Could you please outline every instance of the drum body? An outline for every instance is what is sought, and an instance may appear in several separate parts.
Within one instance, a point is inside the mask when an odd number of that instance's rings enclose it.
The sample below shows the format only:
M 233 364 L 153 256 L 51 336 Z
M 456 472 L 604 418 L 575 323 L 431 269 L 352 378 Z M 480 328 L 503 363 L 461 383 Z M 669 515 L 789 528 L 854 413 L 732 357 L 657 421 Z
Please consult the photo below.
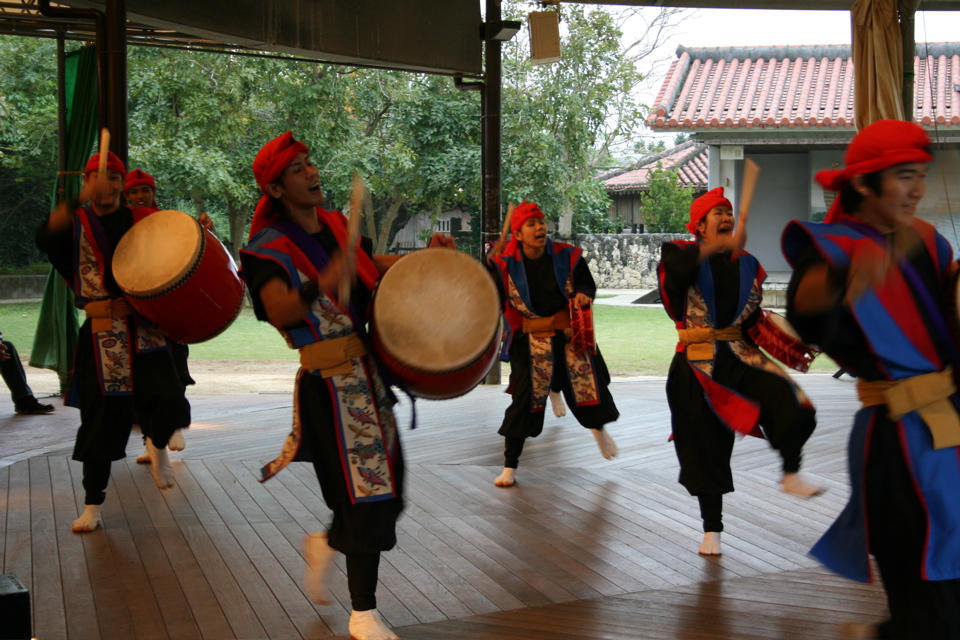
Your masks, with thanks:
M 430 399 L 446 399 L 463 395 L 479 384 L 498 356 L 501 312 L 497 288 L 489 274 L 477 260 L 462 252 L 446 248 L 434 248 L 417 251 L 396 262 L 380 280 L 371 304 L 371 335 L 374 347 L 384 367 L 405 384 L 414 395 Z
M 750 329 L 750 336 L 758 346 L 767 352 L 775 359 L 792 369 L 805 373 L 813 361 L 821 352 L 818 348 L 803 343 L 785 317 L 776 313 L 763 309 L 762 318 Z
M 117 282 L 131 305 L 137 312 L 158 325 L 161 331 L 178 342 L 196 343 L 211 339 L 226 329 L 236 318 L 243 306 L 244 286 L 232 257 L 217 237 L 186 213 L 170 210 L 154 212 L 138 222 L 123 236 L 114 253 L 113 270 Z

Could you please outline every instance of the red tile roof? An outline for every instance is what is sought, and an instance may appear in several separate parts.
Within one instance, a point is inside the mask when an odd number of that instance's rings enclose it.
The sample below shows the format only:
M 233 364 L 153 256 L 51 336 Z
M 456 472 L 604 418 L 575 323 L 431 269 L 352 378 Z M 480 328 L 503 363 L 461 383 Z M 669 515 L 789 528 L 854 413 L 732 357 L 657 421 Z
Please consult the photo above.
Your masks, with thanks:
M 649 186 L 648 181 L 650 172 L 659 167 L 666 170 L 677 169 L 680 183 L 685 186 L 691 186 L 698 190 L 706 190 L 708 183 L 708 146 L 689 141 L 665 151 L 645 157 L 625 170 L 615 170 L 599 175 L 598 179 L 603 182 L 605 190 L 609 193 L 627 193 L 647 190 Z
M 648 126 L 655 130 L 698 130 L 716 128 L 815 128 L 853 129 L 853 64 L 850 45 L 711 48 L 692 48 L 680 47 L 655 101 L 653 113 L 647 119 Z M 915 61 L 915 120 L 922 125 L 960 126 L 960 43 L 918 43 Z

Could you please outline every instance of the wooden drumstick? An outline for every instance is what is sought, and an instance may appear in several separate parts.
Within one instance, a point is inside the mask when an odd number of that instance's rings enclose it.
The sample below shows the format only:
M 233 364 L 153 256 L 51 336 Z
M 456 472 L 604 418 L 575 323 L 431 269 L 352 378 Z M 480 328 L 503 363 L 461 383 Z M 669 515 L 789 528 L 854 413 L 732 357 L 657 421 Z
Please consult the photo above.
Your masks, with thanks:
M 511 201 L 508 205 L 504 220 L 501 236 L 494 250 L 494 255 L 498 255 L 502 252 L 507 240 L 508 235 L 511 227 L 512 217 L 515 206 Z
M 98 177 L 99 181 L 103 181 L 106 176 L 110 139 L 110 134 L 108 129 L 105 126 L 101 131 L 100 147 L 99 152 L 99 162 Z
M 754 160 L 747 158 L 744 164 L 744 175 L 741 187 L 741 192 L 739 198 L 739 213 L 737 223 L 736 237 L 739 238 L 746 234 L 747 223 L 751 204 L 760 171 L 760 168 Z M 740 248 L 734 250 L 731 257 L 734 260 L 738 259 Z
M 353 182 L 350 203 L 350 217 L 348 222 L 347 237 L 344 262 L 341 266 L 341 277 L 338 291 L 339 305 L 345 309 L 349 306 L 352 286 L 356 271 L 356 257 L 360 226 L 366 193 L 366 189 L 362 179 L 356 172 L 353 177 Z

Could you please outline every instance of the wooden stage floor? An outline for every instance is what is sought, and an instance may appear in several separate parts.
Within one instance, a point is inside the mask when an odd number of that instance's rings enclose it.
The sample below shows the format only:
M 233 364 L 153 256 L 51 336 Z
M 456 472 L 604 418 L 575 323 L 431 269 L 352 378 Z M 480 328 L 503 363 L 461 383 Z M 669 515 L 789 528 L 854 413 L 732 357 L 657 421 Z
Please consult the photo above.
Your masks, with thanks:
M 724 556 L 706 559 L 696 553 L 701 534 L 697 503 L 679 486 L 662 379 L 614 381 L 612 391 L 623 417 L 609 428 L 621 451 L 617 460 L 603 461 L 592 436 L 571 418 L 548 417 L 543 436 L 528 442 L 514 488 L 496 488 L 492 482 L 502 467 L 502 439 L 495 433 L 508 400 L 502 387 L 481 387 L 457 400 L 417 403 L 418 428 L 401 433 L 409 469 L 397 548 L 383 555 L 378 609 L 403 640 L 461 639 L 465 640 L 812 639 L 835 639 L 840 621 L 878 622 L 885 616 L 885 598 L 880 587 L 849 582 L 826 572 L 806 553 L 844 505 L 848 492 L 845 457 L 846 437 L 856 404 L 852 381 L 813 374 L 800 379 L 818 406 L 819 424 L 805 451 L 805 470 L 829 487 L 827 494 L 805 501 L 778 491 L 779 457 L 762 441 L 751 438 L 736 443 L 733 463 L 737 491 L 725 498 Z M 131 437 L 126 460 L 114 464 L 101 530 L 75 535 L 69 527 L 82 508 L 81 467 L 70 459 L 78 413 L 62 407 L 48 416 L 15 416 L 8 396 L 0 400 L 0 573 L 13 572 L 30 590 L 35 636 L 40 639 L 346 638 L 349 607 L 342 561 L 331 579 L 335 605 L 313 606 L 300 586 L 304 565 L 300 545 L 304 534 L 322 529 L 329 518 L 311 467 L 298 462 L 264 485 L 256 482 L 261 464 L 275 455 L 290 427 L 290 395 L 191 395 L 195 421 L 183 452 L 172 454 L 178 486 L 162 493 L 153 484 L 147 466 L 134 462 L 142 447 L 137 432 Z

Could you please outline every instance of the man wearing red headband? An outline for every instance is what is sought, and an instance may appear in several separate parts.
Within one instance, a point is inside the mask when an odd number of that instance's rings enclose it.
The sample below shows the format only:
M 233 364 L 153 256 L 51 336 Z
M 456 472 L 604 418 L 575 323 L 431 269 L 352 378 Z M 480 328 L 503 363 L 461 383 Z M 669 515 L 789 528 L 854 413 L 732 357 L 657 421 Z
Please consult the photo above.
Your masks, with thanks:
M 104 180 L 100 178 L 99 155 L 92 156 L 86 166 L 78 202 L 58 205 L 37 231 L 37 246 L 48 253 L 50 262 L 73 288 L 77 306 L 85 311 L 87 319 L 81 326 L 73 376 L 65 403 L 79 407 L 81 421 L 72 458 L 83 462 L 84 512 L 73 524 L 73 531 L 91 531 L 98 528 L 112 461 L 124 458 L 135 410 L 151 451 L 151 470 L 156 484 L 162 489 L 173 486 L 173 472 L 165 449 L 172 432 L 190 425 L 190 407 L 164 335 L 154 326 L 132 312 L 114 278 L 111 265 L 114 248 L 134 223 L 153 212 L 152 208 L 135 210 L 121 204 L 125 172 L 123 164 L 112 152 L 108 154 Z
M 124 196 L 131 206 L 135 208 L 146 207 L 158 209 L 155 197 L 156 195 L 156 185 L 153 176 L 140 169 L 135 169 L 127 174 L 124 186 Z
M 919 125 L 902 121 L 878 121 L 863 129 L 847 147 L 843 169 L 819 172 L 815 178 L 825 189 L 839 192 L 824 224 L 791 222 L 783 234 L 783 250 L 794 269 L 788 293 L 788 317 L 803 340 L 817 344 L 847 371 L 855 374 L 862 408 L 856 415 L 848 446 L 852 492 L 848 505 L 811 552 L 836 573 L 859 581 L 871 580 L 868 553 L 875 557 L 888 598 L 890 619 L 875 628 L 858 629 L 859 637 L 930 639 L 960 638 L 960 397 L 956 388 L 957 341 L 945 311 L 956 266 L 949 243 L 929 224 L 914 217 L 926 187 L 930 140 Z
M 551 241 L 547 236 L 544 214 L 535 203 L 525 201 L 513 210 L 511 218 L 512 237 L 500 254 L 496 248 L 487 258 L 499 283 L 509 330 L 504 349 L 511 363 L 510 387 L 512 398 L 499 431 L 505 439 L 505 467 L 495 481 L 496 486 L 508 487 L 515 484 L 515 475 L 526 438 L 539 436 L 543 428 L 546 401 L 552 390 L 561 390 L 578 422 L 593 432 L 603 457 L 609 460 L 617 455 L 617 446 L 603 425 L 618 420 L 619 412 L 609 391 L 610 377 L 601 353 L 577 350 L 573 345 L 569 306 L 571 301 L 580 307 L 589 307 L 596 293 L 595 283 L 580 249 L 570 245 Z
M 698 550 L 703 555 L 721 555 L 722 495 L 734 490 L 730 461 L 736 433 L 765 436 L 782 457 L 782 490 L 806 498 L 821 491 L 799 474 L 802 447 L 815 428 L 815 411 L 807 398 L 778 365 L 767 358 L 749 337 L 748 330 L 760 320 L 764 271 L 755 257 L 743 251 L 745 233 L 736 233 L 732 207 L 720 186 L 692 202 L 688 229 L 696 238 L 664 243 L 658 271 L 661 300 L 669 316 L 674 320 L 680 337 L 668 376 L 666 391 L 671 413 L 672 436 L 680 466 L 680 482 L 699 502 L 705 537 Z
M 265 145 L 254 159 L 253 172 L 263 194 L 252 220 L 250 243 L 241 251 L 242 277 L 246 280 L 258 319 L 270 322 L 300 354 L 301 367 L 295 381 L 293 430 L 278 458 L 263 468 L 263 480 L 269 479 L 293 460 L 313 461 L 326 505 L 334 512 L 329 531 L 314 533 L 304 538 L 304 551 L 308 564 L 305 580 L 308 597 L 317 604 L 328 602 L 324 579 L 335 550 L 345 554 L 352 609 L 348 630 L 354 640 L 389 640 L 397 637 L 384 622 L 375 606 L 380 554 L 396 545 L 396 519 L 402 511 L 404 464 L 392 405 L 396 402 L 362 340 L 371 294 L 381 274 L 398 259 L 394 256 L 372 256 L 372 240 L 362 237 L 356 256 L 357 280 L 347 307 L 341 306 L 337 296 L 341 258 L 347 243 L 346 219 L 341 212 L 323 210 L 324 197 L 317 169 L 306 146 L 288 132 Z M 452 238 L 433 238 L 431 246 L 450 245 Z

